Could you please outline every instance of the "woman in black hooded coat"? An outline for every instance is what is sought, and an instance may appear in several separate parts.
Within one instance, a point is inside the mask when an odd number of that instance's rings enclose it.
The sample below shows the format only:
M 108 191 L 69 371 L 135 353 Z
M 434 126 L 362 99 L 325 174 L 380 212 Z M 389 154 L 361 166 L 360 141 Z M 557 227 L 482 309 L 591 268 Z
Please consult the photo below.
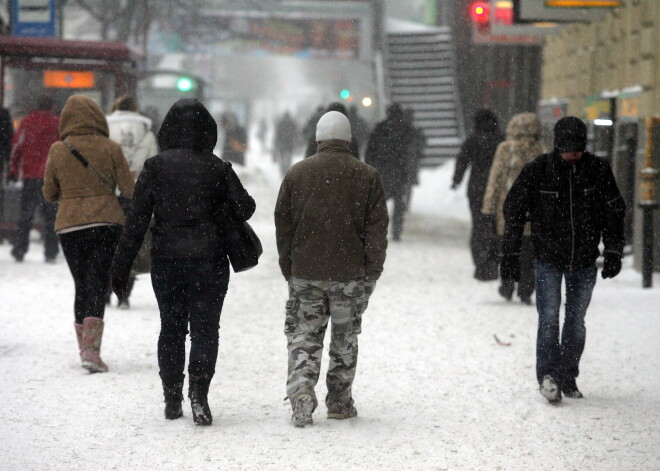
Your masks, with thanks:
M 214 374 L 218 350 L 220 316 L 229 280 L 229 266 L 226 247 L 222 235 L 231 223 L 225 215 L 230 214 L 233 221 L 246 221 L 255 211 L 255 202 L 243 187 L 231 165 L 212 154 L 217 138 L 217 125 L 205 107 L 195 99 L 181 99 L 172 106 L 164 120 L 158 134 L 160 153 L 147 160 L 137 181 L 132 205 L 111 269 L 113 291 L 119 296 L 126 290 L 131 267 L 153 214 L 154 219 L 151 276 L 161 315 L 161 330 L 158 342 L 158 359 L 165 399 L 165 415 L 168 420 L 182 417 L 182 396 L 185 360 L 185 340 L 190 322 L 191 347 L 188 370 L 189 376 L 189 395 L 195 424 L 211 425 L 212 418 L 207 399 L 209 385 Z

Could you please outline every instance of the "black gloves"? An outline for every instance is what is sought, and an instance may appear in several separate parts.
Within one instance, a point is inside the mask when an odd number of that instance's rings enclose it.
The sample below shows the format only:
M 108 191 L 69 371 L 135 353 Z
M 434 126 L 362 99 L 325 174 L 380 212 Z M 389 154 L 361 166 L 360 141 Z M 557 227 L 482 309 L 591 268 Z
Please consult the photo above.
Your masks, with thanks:
M 604 256 L 604 266 L 602 270 L 601 275 L 603 279 L 609 278 L 613 278 L 620 273 L 622 267 L 621 256 L 617 253 L 610 252 L 606 252 Z
M 119 299 L 125 299 L 125 296 L 128 290 L 129 276 L 125 276 L 119 273 L 120 272 L 114 264 L 111 269 L 111 286 L 113 291 Z
M 520 270 L 521 258 L 520 254 L 505 254 L 502 259 L 500 266 L 500 275 L 503 280 L 511 279 L 515 281 L 520 281 Z

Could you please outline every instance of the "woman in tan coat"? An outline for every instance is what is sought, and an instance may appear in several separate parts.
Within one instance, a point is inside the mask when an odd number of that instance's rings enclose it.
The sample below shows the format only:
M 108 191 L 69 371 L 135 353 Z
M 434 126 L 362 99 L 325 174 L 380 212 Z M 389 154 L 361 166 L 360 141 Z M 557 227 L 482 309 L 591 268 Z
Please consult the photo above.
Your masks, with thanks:
M 107 367 L 100 357 L 100 349 L 104 325 L 105 293 L 109 280 L 109 267 L 126 217 L 115 194 L 115 187 L 119 187 L 123 196 L 132 197 L 134 182 L 127 162 L 120 146 L 109 139 L 108 125 L 102 109 L 90 98 L 83 96 L 72 96 L 66 102 L 60 118 L 60 136 L 62 140 L 52 145 L 46 166 L 43 191 L 46 200 L 59 203 L 55 226 L 67 262 L 73 277 L 75 286 L 75 300 L 74 304 L 75 328 L 83 367 L 91 372 L 106 372 Z M 87 167 L 74 155 L 75 151 L 88 163 Z
M 507 140 L 499 144 L 490 170 L 488 182 L 483 200 L 482 213 L 489 215 L 495 214 L 497 218 L 497 232 L 500 239 L 503 237 L 505 224 L 503 211 L 504 203 L 509 190 L 526 163 L 543 154 L 543 149 L 540 143 L 540 123 L 535 113 L 523 113 L 513 116 L 507 127 Z M 531 305 L 531 296 L 534 290 L 534 256 L 531 238 L 531 229 L 529 223 L 525 227 L 522 247 L 521 262 L 521 276 L 518 287 L 518 295 L 523 303 Z M 508 300 L 512 297 L 515 285 L 514 280 L 502 279 L 499 294 Z

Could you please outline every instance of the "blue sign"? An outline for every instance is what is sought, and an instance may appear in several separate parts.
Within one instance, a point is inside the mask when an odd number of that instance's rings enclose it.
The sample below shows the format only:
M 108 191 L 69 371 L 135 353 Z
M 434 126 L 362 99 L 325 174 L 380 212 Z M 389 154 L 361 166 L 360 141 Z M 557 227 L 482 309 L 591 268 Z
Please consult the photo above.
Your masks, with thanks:
M 55 23 L 55 0 L 12 0 L 12 35 L 17 36 L 40 37 L 54 37 L 56 32 Z

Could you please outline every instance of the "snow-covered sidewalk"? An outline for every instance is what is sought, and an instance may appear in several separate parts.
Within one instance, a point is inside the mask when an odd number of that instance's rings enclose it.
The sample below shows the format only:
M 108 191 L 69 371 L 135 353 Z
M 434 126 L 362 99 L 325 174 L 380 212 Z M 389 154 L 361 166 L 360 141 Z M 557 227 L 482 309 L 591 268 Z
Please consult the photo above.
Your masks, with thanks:
M 182 420 L 165 421 L 155 353 L 160 319 L 148 276 L 138 279 L 129 311 L 107 308 L 102 352 L 110 373 L 90 375 L 79 366 L 72 323 L 73 283 L 61 254 L 56 265 L 44 265 L 41 244 L 33 243 L 24 263 L 14 263 L 6 243 L 0 247 L 0 470 L 402 470 L 659 470 L 660 461 L 660 276 L 654 290 L 642 290 L 640 278 L 626 259 L 623 273 L 614 280 L 598 280 L 587 318 L 587 344 L 578 383 L 586 397 L 551 407 L 537 392 L 534 370 L 536 309 L 498 298 L 496 282 L 480 283 L 473 279 L 468 243 L 467 203 L 462 193 L 449 192 L 450 168 L 423 171 L 401 243 L 390 243 L 385 270 L 364 319 L 357 378 L 353 389 L 359 418 L 342 422 L 325 420 L 323 370 L 317 393 L 321 401 L 312 428 L 296 429 L 289 424 L 290 406 L 285 402 L 286 346 L 283 332 L 286 286 L 278 269 L 272 213 L 278 183 L 272 168 L 265 164 L 239 174 L 259 205 L 253 223 L 264 244 L 264 255 L 258 268 L 233 276 L 221 321 L 221 344 L 216 376 L 211 387 L 210 403 L 216 422 L 210 427 L 195 427 L 186 401 Z M 511 346 L 498 345 L 494 335 Z

